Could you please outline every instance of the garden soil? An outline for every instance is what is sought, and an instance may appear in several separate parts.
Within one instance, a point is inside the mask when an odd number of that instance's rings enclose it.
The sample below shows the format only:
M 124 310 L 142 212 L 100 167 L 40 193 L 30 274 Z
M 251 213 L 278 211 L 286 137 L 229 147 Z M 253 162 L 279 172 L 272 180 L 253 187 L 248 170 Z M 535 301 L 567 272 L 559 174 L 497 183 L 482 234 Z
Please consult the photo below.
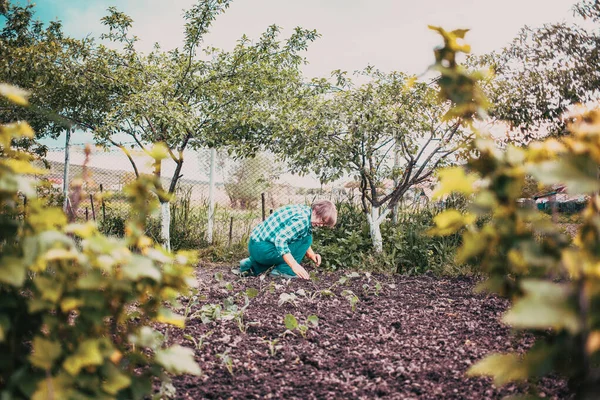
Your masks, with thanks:
M 489 378 L 465 378 L 466 369 L 491 352 L 522 351 L 532 344 L 532 338 L 517 336 L 501 323 L 501 317 L 509 303 L 495 296 L 474 293 L 475 281 L 470 278 L 441 278 L 430 276 L 415 277 L 340 273 L 316 273 L 314 281 L 288 280 L 265 277 L 240 278 L 230 272 L 230 267 L 199 268 L 199 293 L 203 294 L 198 303 L 190 306 L 190 315 L 184 331 L 171 328 L 168 333 L 169 341 L 193 348 L 203 372 L 202 376 L 184 376 L 172 378 L 179 399 L 404 399 L 498 399 L 525 392 L 525 386 L 512 384 L 501 388 L 495 387 Z M 205 323 L 199 318 L 201 306 L 208 304 L 222 304 L 229 297 L 241 308 L 245 303 L 243 293 L 249 288 L 257 289 L 258 295 L 250 300 L 241 325 L 234 320 L 221 320 Z M 558 379 L 546 378 L 537 383 L 538 397 L 551 399 L 569 399 L 566 383 Z M 300 324 L 309 326 L 303 336 L 298 330 L 288 331 L 284 323 L 285 314 L 293 314 Z M 318 325 L 314 326 L 306 320 L 311 315 L 318 316 Z M 353 310 L 350 290 L 358 299 Z M 287 303 L 277 304 L 287 298 Z

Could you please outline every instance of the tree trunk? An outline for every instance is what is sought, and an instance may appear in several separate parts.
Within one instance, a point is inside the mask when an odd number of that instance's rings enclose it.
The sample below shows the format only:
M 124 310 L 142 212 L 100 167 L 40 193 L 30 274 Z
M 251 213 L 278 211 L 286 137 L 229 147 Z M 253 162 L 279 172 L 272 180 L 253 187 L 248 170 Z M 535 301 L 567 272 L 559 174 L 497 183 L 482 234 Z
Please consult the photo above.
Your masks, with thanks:
M 171 251 L 170 240 L 170 225 L 171 219 L 170 206 L 170 202 L 160 202 L 161 218 L 161 233 L 160 231 L 162 245 L 164 246 L 167 251 Z
M 369 225 L 370 231 L 370 235 L 372 239 L 373 247 L 376 253 L 383 253 L 383 244 L 380 226 L 390 210 L 389 208 L 386 208 L 384 212 L 380 214 L 380 207 L 371 206 L 371 210 L 370 214 L 367 214 L 367 218 Z

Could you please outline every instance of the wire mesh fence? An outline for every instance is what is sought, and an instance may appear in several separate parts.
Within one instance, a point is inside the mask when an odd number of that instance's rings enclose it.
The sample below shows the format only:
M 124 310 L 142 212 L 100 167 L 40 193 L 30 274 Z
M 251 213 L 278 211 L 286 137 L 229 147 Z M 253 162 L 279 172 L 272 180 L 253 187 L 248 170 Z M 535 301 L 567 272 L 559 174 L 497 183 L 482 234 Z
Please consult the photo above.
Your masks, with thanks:
M 171 239 L 175 247 L 191 247 L 206 244 L 209 204 L 214 201 L 214 213 L 212 239 L 214 243 L 229 245 L 241 243 L 247 239 L 253 227 L 277 208 L 287 204 L 311 204 L 315 199 L 346 200 L 352 197 L 354 189 L 345 187 L 341 184 L 334 186 L 323 186 L 314 178 L 297 176 L 289 173 L 289 169 L 272 155 L 262 154 L 252 158 L 234 159 L 220 153 L 212 160 L 215 164 L 211 178 L 211 159 L 209 149 L 188 153 L 184 165 L 179 174 L 173 198 L 170 204 L 171 218 Z M 68 169 L 67 186 L 83 183 L 83 194 L 76 205 L 68 203 L 66 211 L 80 221 L 97 220 L 104 231 L 118 235 L 123 233 L 130 211 L 123 188 L 137 178 L 130 161 L 120 149 L 94 150 L 86 165 L 88 179 L 82 182 L 85 155 L 82 146 L 71 146 Z M 48 172 L 43 178 L 46 182 L 46 197 L 54 198 L 57 205 L 61 204 L 64 181 L 64 149 L 49 149 L 44 165 Z M 162 168 L 161 183 L 166 190 L 170 187 L 175 169 L 166 159 Z M 135 154 L 133 162 L 140 173 L 151 173 L 150 158 L 141 154 Z M 149 235 L 158 237 L 160 229 L 157 215 L 148 225 Z

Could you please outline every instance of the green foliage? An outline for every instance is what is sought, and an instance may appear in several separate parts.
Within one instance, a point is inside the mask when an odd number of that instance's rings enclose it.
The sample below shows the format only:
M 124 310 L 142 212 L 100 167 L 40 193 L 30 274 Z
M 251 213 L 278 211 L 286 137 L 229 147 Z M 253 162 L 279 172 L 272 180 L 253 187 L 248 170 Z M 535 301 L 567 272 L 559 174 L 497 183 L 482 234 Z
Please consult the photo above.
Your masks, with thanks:
M 580 107 L 564 117 L 569 134 L 560 140 L 550 139 L 521 148 L 509 146 L 504 150 L 498 149 L 491 138 L 479 133 L 472 145 L 474 156 L 465 167 L 479 184 L 461 191 L 466 194 L 471 193 L 472 203 L 467 212 L 449 211 L 441 215 L 433 232 L 446 234 L 464 229 L 462 246 L 458 249 L 458 259 L 478 264 L 489 277 L 479 288 L 507 297 L 514 303 L 502 320 L 516 330 L 533 334 L 537 342 L 524 354 L 491 355 L 469 369 L 469 375 L 492 375 L 497 384 L 534 379 L 556 372 L 568 379 L 577 399 L 595 399 L 600 388 L 600 380 L 597 373 L 600 363 L 600 285 L 598 270 L 600 263 L 600 200 L 598 178 L 600 167 L 600 103 L 590 108 Z M 520 208 L 517 201 L 526 183 L 527 174 L 543 184 L 565 183 L 570 194 L 590 195 L 586 208 L 580 213 L 582 222 L 573 241 L 536 209 Z M 439 194 L 446 194 L 455 189 L 451 183 L 443 180 L 441 186 L 447 188 Z M 464 72 L 457 68 L 453 72 L 459 75 Z M 462 101 L 471 102 L 468 95 Z M 447 174 L 446 179 L 451 179 L 454 174 Z
M 460 235 L 456 234 L 443 237 L 433 237 L 425 233 L 434 225 L 433 218 L 441 211 L 437 208 L 407 209 L 399 214 L 399 222 L 395 225 L 389 220 L 381 226 L 383 241 L 383 254 L 376 254 L 373 249 L 368 225 L 359 207 L 348 202 L 340 202 L 336 204 L 338 211 L 338 222 L 335 229 L 317 229 L 314 233 L 314 245 L 323 257 L 323 267 L 334 270 L 343 269 L 376 270 L 409 274 L 419 274 L 431 271 L 438 273 L 452 274 L 468 272 L 468 269 L 461 269 L 459 264 L 455 262 L 454 254 L 461 241 Z M 456 201 L 448 204 L 457 205 Z
M 548 132 L 555 135 L 563 135 L 568 133 L 561 115 L 573 104 L 597 100 L 597 89 L 600 84 L 600 73 L 597 67 L 599 60 L 597 46 L 600 36 L 598 29 L 600 18 L 600 9 L 597 1 L 582 0 L 573 6 L 574 14 L 581 23 L 561 22 L 549 23 L 539 27 L 524 26 L 511 43 L 499 51 L 470 59 L 470 64 L 491 66 L 495 73 L 494 79 L 490 80 L 485 88 L 493 103 L 490 112 L 494 117 L 506 121 L 512 126 L 518 128 L 509 133 L 511 140 L 528 141 L 535 139 Z
M 318 317 L 315 315 L 311 315 L 307 317 L 305 324 L 300 324 L 297 319 L 293 314 L 288 313 L 284 317 L 284 324 L 287 330 L 291 332 L 296 330 L 300 333 L 303 338 L 306 338 L 310 328 L 312 327 L 315 328 L 318 326 Z
M 69 224 L 62 210 L 48 206 L 36 197 L 35 185 L 24 174 L 39 173 L 30 165 L 30 156 L 11 147 L 11 140 L 24 136 L 32 137 L 34 131 L 25 123 L 0 126 L 0 201 L 1 205 L 0 234 L 0 352 L 0 397 L 20 399 L 73 398 L 100 399 L 142 399 L 151 392 L 154 377 L 164 377 L 166 372 L 199 374 L 199 370 L 191 351 L 178 346 L 165 348 L 163 335 L 150 326 L 163 323 L 183 327 L 182 318 L 170 311 L 167 304 L 175 302 L 178 294 L 186 291 L 192 277 L 195 258 L 193 253 L 168 254 L 145 236 L 143 222 L 156 202 L 157 186 L 153 179 L 137 181 L 126 190 L 135 211 L 127 223 L 125 237 L 121 239 L 103 236 L 92 222 L 85 224 Z M 20 208 L 18 200 L 21 193 L 29 198 L 25 209 Z

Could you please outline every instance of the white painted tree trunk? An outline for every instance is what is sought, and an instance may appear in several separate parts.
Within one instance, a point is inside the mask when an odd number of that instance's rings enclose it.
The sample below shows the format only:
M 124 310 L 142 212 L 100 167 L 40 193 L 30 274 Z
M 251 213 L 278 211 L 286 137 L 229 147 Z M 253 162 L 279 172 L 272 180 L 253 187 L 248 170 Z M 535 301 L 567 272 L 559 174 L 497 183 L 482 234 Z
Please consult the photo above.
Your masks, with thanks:
M 170 222 L 171 218 L 170 209 L 170 202 L 160 202 L 161 220 L 161 238 L 163 246 L 168 250 L 166 251 L 171 251 L 170 240 Z
M 211 148 L 210 153 L 210 173 L 209 180 L 208 217 L 206 235 L 206 239 L 209 244 L 213 243 L 214 220 L 215 202 L 214 194 L 215 184 L 215 174 L 216 152 L 216 148 Z
M 398 139 L 396 139 L 394 150 L 394 188 L 397 188 L 400 182 L 399 176 L 398 175 L 398 171 L 401 165 L 401 147 L 400 143 Z M 393 206 L 392 213 L 392 221 L 394 225 L 398 225 L 399 204 L 397 203 Z
M 373 247 L 376 253 L 383 253 L 383 244 L 380 226 L 383 221 L 390 211 L 390 209 L 386 208 L 383 213 L 380 214 L 380 207 L 376 207 L 372 206 L 370 214 L 367 214 L 368 224 L 369 222 L 370 234 L 372 241 Z

